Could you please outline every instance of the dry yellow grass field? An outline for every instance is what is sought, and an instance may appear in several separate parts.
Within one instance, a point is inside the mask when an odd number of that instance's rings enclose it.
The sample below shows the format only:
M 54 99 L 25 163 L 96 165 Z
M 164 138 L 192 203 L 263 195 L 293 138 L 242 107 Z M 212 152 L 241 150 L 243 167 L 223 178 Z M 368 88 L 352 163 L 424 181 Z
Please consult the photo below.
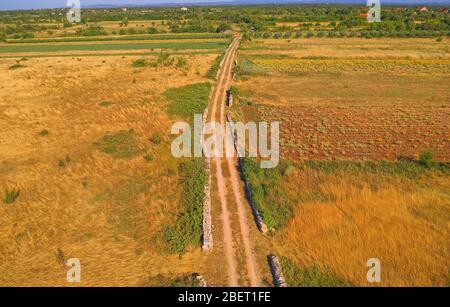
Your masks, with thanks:
M 0 189 L 2 200 L 6 190 L 20 190 L 20 195 L 13 204 L 2 203 L 0 207 L 0 285 L 67 285 L 65 260 L 75 257 L 82 261 L 82 286 L 146 285 L 149 277 L 159 274 L 180 274 L 199 271 L 203 259 L 198 248 L 180 257 L 166 254 L 156 238 L 163 224 L 174 220 L 179 204 L 180 192 L 178 168 L 179 161 L 170 154 L 170 125 L 175 119 L 166 114 L 166 102 L 162 94 L 166 89 L 205 81 L 205 75 L 217 55 L 184 56 L 190 69 L 160 68 L 132 68 L 132 61 L 143 57 L 130 56 L 124 57 L 110 56 L 71 58 L 64 57 L 35 58 L 20 62 L 26 67 L 10 70 L 16 59 L 0 59 L 0 128 L 2 132 L 0 140 Z M 120 131 L 127 137 L 132 150 L 118 157 L 102 152 L 97 144 L 106 136 L 115 134 Z M 149 140 L 157 132 L 162 138 L 161 143 L 153 143 Z M 154 156 L 153 161 L 145 161 L 144 154 Z
M 288 223 L 283 231 L 275 236 L 277 253 L 293 259 L 297 264 L 308 267 L 315 265 L 329 270 L 353 284 L 360 285 L 374 285 L 366 281 L 366 261 L 370 258 L 380 258 L 382 269 L 382 286 L 422 286 L 427 285 L 444 286 L 448 284 L 448 275 L 449 261 L 448 254 L 450 207 L 450 181 L 448 177 L 434 175 L 416 180 L 388 176 L 384 178 L 366 173 L 355 175 L 343 172 L 335 174 L 327 174 L 312 170 L 301 170 L 292 175 L 286 188 L 295 190 L 296 195 L 301 195 L 318 187 L 321 193 L 328 196 L 330 200 L 304 202 L 297 205 L 293 218 Z

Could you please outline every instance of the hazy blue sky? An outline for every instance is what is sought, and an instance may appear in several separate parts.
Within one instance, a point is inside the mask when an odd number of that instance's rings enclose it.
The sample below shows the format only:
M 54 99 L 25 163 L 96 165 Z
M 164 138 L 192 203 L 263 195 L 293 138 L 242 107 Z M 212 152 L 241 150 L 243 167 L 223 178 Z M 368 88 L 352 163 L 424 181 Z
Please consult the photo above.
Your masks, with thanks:
M 44 8 L 65 7 L 67 0 L 0 0 L 0 10 L 17 9 L 29 9 Z M 161 3 L 165 2 L 178 3 L 185 3 L 194 2 L 193 0 L 183 0 L 185 1 L 177 0 L 113 0 L 80 0 L 82 7 L 83 5 L 104 4 L 112 4 L 116 5 L 125 4 L 142 4 Z M 195 2 L 208 2 L 208 0 L 200 0 Z
M 49 8 L 60 7 L 65 7 L 67 0 L 0 0 L 0 10 L 23 9 Z M 170 2 L 171 3 L 183 3 L 187 4 L 190 2 L 217 2 L 220 0 L 81 0 L 81 5 L 106 4 L 112 4 L 116 5 L 127 4 L 145 4 Z M 383 0 L 380 2 L 395 2 L 399 3 L 404 2 L 417 2 L 419 1 L 423 3 L 434 1 L 432 0 Z M 447 1 L 443 0 L 436 0 L 442 2 L 446 2 L 450 3 L 450 0 Z M 365 3 L 365 0 L 361 0 L 357 2 Z M 333 0 L 329 1 L 333 3 Z

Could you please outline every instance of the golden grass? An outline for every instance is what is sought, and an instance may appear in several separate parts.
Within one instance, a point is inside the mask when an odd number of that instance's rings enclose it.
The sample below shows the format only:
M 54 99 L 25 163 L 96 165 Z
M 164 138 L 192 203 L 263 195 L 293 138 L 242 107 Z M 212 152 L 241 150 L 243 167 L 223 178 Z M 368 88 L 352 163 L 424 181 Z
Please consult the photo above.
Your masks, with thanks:
M 322 193 L 329 196 L 330 201 L 303 203 L 297 207 L 294 217 L 276 238 L 276 245 L 279 253 L 287 255 L 303 266 L 316 265 L 329 269 L 353 283 L 359 285 L 370 285 L 366 280 L 367 267 L 365 262 L 370 258 L 380 258 L 382 269 L 382 286 L 428 286 L 432 285 L 443 286 L 448 285 L 448 269 L 450 264 L 448 256 L 450 209 L 450 200 L 448 196 L 450 181 L 448 177 L 434 177 L 417 181 L 400 178 L 380 179 L 367 174 L 356 175 L 342 174 L 329 175 L 311 170 L 295 174 L 293 182 L 289 183 L 290 188 L 298 184 L 297 193 L 310 189 L 312 184 L 318 184 Z M 374 188 L 374 182 L 380 184 Z
M 152 68 L 134 69 L 131 64 L 136 57 L 120 58 L 116 57 L 44 58 L 27 60 L 25 68 L 13 71 L 7 69 L 15 60 L 0 60 L 0 127 L 2 134 L 0 145 L 0 191 L 20 189 L 20 195 L 13 204 L 0 204 L 0 285 L 73 285 L 65 281 L 67 269 L 58 259 L 58 250 L 62 251 L 65 260 L 72 257 L 80 258 L 82 267 L 82 285 L 145 285 L 148 276 L 160 273 L 177 274 L 200 271 L 202 259 L 197 248 L 181 258 L 167 255 L 161 247 L 161 243 L 154 239 L 164 224 L 174 219 L 173 212 L 177 211 L 180 192 L 177 160 L 170 153 L 170 126 L 172 121 L 166 113 L 166 101 L 161 94 L 168 88 L 206 81 L 204 77 L 215 55 L 185 57 L 190 71 L 171 68 Z M 154 158 L 150 163 L 143 158 L 144 152 L 129 159 L 116 158 L 97 150 L 93 143 L 106 135 L 133 128 L 135 132 L 135 142 L 139 147 L 151 153 Z M 155 131 L 163 137 L 163 141 L 157 145 L 150 143 L 149 138 Z M 50 133 L 44 137 L 38 134 L 45 128 Z M 107 107 L 99 106 L 102 101 L 113 102 Z M 65 160 L 70 160 L 62 167 L 58 161 Z

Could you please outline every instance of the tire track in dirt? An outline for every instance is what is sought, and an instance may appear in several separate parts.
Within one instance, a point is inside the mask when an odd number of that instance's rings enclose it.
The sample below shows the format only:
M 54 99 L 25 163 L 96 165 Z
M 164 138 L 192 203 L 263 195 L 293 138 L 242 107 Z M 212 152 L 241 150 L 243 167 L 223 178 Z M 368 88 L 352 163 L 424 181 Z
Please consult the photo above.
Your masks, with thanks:
M 244 206 L 245 200 L 241 191 L 242 187 L 239 175 L 237 169 L 237 158 L 225 158 L 230 176 L 230 181 L 235 202 L 236 202 L 238 216 L 241 235 L 245 253 L 247 270 L 250 283 L 251 286 L 258 286 L 259 282 L 257 275 L 257 267 L 254 255 L 253 254 L 253 247 L 249 237 L 250 233 L 248 226 L 248 221 Z M 227 124 L 225 118 L 225 96 L 223 96 L 220 112 L 220 123 L 224 129 Z M 226 89 L 230 88 L 233 79 L 230 77 L 227 80 Z M 231 70 L 230 73 L 226 76 L 231 76 Z
M 238 280 L 237 267 L 233 245 L 233 237 L 229 211 L 228 208 L 226 192 L 226 186 L 222 170 L 221 159 L 215 154 L 213 160 L 215 167 L 216 174 L 215 174 L 217 185 L 217 191 L 221 205 L 222 215 L 221 217 L 223 229 L 223 237 L 229 282 L 229 286 L 238 286 Z M 228 69 L 231 66 L 232 56 L 238 45 L 238 40 L 234 39 L 227 51 L 221 66 L 218 81 L 213 94 L 211 111 L 210 116 L 210 122 L 216 122 L 217 109 L 217 105 L 224 94 L 225 90 L 224 86 L 227 86 L 227 72 L 232 68 Z
M 259 286 L 259 280 L 257 270 L 257 266 L 250 237 L 247 215 L 245 209 L 245 200 L 242 191 L 242 187 L 237 169 L 237 158 L 224 158 L 230 175 L 229 181 L 224 177 L 222 166 L 223 158 L 216 157 L 214 161 L 216 172 L 217 188 L 222 210 L 222 217 L 225 251 L 228 264 L 228 270 L 230 286 L 238 286 L 238 278 L 235 251 L 233 247 L 233 234 L 227 200 L 227 186 L 231 186 L 232 190 L 230 197 L 236 204 L 238 218 L 241 238 L 244 250 L 246 267 L 249 281 L 251 286 Z M 240 41 L 240 37 L 237 37 L 230 46 L 224 59 L 217 84 L 216 91 L 214 92 L 211 111 L 211 121 L 219 122 L 222 128 L 225 129 L 226 125 L 225 116 L 225 99 L 226 91 L 232 83 L 231 72 L 234 60 L 234 56 Z M 217 104 L 220 103 L 220 108 L 217 113 Z M 223 130 L 223 136 L 226 132 Z

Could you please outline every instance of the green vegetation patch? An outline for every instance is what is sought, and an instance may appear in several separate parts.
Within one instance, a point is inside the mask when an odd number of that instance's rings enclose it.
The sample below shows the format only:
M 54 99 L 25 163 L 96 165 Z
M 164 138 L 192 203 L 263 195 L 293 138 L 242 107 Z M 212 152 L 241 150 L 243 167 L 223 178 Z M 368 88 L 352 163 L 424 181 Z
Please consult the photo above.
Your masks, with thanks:
M 149 66 L 149 62 L 147 60 L 143 59 L 138 59 L 133 61 L 132 66 L 136 68 L 140 68 Z
M 7 190 L 6 192 L 5 190 L 4 200 L 3 198 L 4 203 L 9 204 L 10 204 L 14 203 L 19 196 L 20 194 L 20 190 Z
M 220 64 L 222 61 L 225 55 L 225 53 L 221 54 L 222 55 L 217 56 L 212 65 L 208 71 L 206 75 L 206 77 L 210 78 L 211 79 L 216 79 L 217 74 L 220 68 Z
M 19 63 L 17 63 L 12 65 L 8 68 L 11 70 L 15 70 L 17 69 L 26 67 L 26 66 Z
M 245 80 L 253 76 L 266 74 L 267 70 L 263 65 L 259 65 L 255 63 L 252 59 L 245 57 L 244 57 L 239 60 L 238 65 L 236 70 L 237 74 L 237 75 L 240 79 Z
M 179 276 L 170 276 L 159 274 L 155 276 L 150 276 L 148 279 L 148 286 L 155 287 L 199 287 L 200 285 L 198 278 L 199 275 L 195 273 L 192 273 Z
M 112 105 L 113 103 L 110 101 L 103 101 L 98 104 L 102 107 L 108 107 Z
M 155 49 L 219 49 L 227 47 L 227 41 L 214 41 L 210 42 L 206 41 L 207 42 L 171 42 L 149 43 L 135 43 L 113 44 L 50 44 L 46 45 L 42 44 L 24 45 L 10 45 L 2 46 L 0 53 L 31 52 L 53 52 L 76 51 L 96 51 L 119 50 L 132 50 Z
M 290 198 L 283 190 L 281 186 L 281 180 L 283 176 L 288 176 L 292 167 L 291 165 L 286 162 L 282 162 L 278 167 L 270 169 L 265 169 L 261 168 L 257 160 L 248 158 L 243 159 L 243 171 L 245 176 L 249 181 L 251 185 L 251 195 L 256 205 L 260 211 L 267 226 L 275 229 L 281 228 L 289 218 L 293 216 L 294 203 Z
M 135 133 L 133 129 L 128 130 L 122 130 L 117 132 L 113 134 L 108 134 L 104 136 L 96 142 L 94 143 L 94 147 L 103 152 L 114 157 L 114 158 L 125 159 L 131 158 L 141 153 L 142 149 L 138 146 Z
M 211 85 L 208 81 L 207 83 L 199 83 L 187 85 L 182 87 L 169 89 L 163 93 L 164 95 L 169 102 L 168 109 L 169 114 L 178 115 L 188 118 L 192 118 L 194 114 L 200 114 L 204 111 L 208 104 Z
M 146 40 L 168 40 L 191 39 L 197 39 L 206 38 L 215 39 L 226 38 L 230 36 L 229 34 L 217 33 L 194 33 L 190 34 L 160 34 L 142 35 L 120 36 L 98 37 L 82 37 L 60 38 L 38 39 L 8 39 L 7 42 L 10 43 L 43 43 L 66 42 L 75 42 L 98 41 L 123 41 Z
M 181 183 L 183 191 L 181 199 L 182 213 L 178 215 L 175 225 L 169 226 L 163 231 L 169 252 L 174 253 L 184 253 L 189 245 L 197 245 L 201 244 L 203 215 L 203 205 L 205 194 L 204 189 L 207 179 L 207 175 L 205 163 L 203 159 L 197 158 L 181 164 L 180 169 L 182 174 Z
M 296 266 L 292 261 L 285 257 L 280 257 L 280 264 L 282 268 L 283 274 L 289 287 L 349 287 L 353 285 L 348 282 L 330 271 L 324 270 L 317 266 L 305 267 L 304 268 Z
M 360 161 L 362 162 L 354 161 L 320 161 L 312 160 L 304 162 L 304 166 L 313 169 L 322 171 L 326 173 L 336 173 L 340 172 L 351 173 L 368 173 L 384 175 L 400 175 L 414 179 L 419 177 L 428 171 L 436 171 L 443 174 L 450 174 L 450 163 L 439 163 L 430 161 L 428 156 L 425 156 L 423 161 L 406 160 L 400 161 Z
M 44 129 L 40 131 L 39 134 L 41 136 L 45 137 L 49 135 L 51 133 L 46 129 Z

